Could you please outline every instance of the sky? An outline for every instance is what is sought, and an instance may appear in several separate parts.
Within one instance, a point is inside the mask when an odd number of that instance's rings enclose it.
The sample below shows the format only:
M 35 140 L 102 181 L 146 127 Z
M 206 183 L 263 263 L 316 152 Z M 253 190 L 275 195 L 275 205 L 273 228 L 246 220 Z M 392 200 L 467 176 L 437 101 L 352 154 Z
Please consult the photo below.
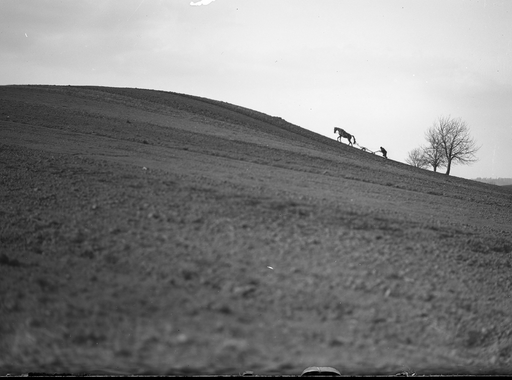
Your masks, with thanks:
M 0 0 L 0 85 L 17 84 L 89 85 L 144 88 L 176 92 L 225 101 L 275 116 L 333 139 L 335 125 L 355 135 L 359 145 L 375 151 L 384 146 L 390 158 L 403 163 L 411 150 L 425 144 L 425 132 L 439 117 L 448 116 L 464 120 L 479 148 L 476 164 L 452 166 L 451 175 L 466 178 L 512 178 L 512 1 L 502 0 L 167 0 Z

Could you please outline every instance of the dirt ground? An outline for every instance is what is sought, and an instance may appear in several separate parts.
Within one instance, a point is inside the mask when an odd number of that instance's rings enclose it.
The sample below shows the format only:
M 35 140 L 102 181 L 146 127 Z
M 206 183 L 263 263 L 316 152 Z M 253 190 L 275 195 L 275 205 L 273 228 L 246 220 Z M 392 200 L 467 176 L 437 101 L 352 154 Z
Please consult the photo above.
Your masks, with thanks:
M 298 375 L 309 366 L 332 366 L 344 374 L 512 374 L 512 190 L 418 169 L 393 160 L 391 146 L 388 160 L 291 125 L 281 119 L 225 103 L 170 93 L 137 89 L 60 86 L 0 86 L 0 375 L 32 372 L 106 374 L 239 374 L 250 370 L 256 375 Z

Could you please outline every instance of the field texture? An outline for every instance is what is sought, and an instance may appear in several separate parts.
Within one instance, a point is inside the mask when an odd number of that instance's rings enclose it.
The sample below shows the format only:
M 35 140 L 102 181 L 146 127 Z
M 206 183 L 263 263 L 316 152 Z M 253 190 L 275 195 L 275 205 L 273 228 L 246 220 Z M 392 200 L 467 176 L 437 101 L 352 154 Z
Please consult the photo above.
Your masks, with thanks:
M 389 159 L 335 141 L 273 117 L 226 103 L 184 95 L 139 89 L 60 86 L 1 86 L 0 95 L 0 374 L 33 372 L 107 374 L 239 374 L 249 370 L 256 374 L 299 374 L 308 366 L 331 366 L 346 374 L 397 374 L 512 373 L 512 190 L 419 169 L 393 160 L 393 147 L 387 147 Z

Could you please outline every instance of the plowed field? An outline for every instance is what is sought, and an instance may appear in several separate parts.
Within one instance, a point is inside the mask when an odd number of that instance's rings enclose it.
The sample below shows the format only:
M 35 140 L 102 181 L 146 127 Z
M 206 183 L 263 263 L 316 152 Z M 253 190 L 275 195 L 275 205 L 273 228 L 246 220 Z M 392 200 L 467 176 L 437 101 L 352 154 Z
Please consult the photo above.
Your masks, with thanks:
M 344 374 L 397 374 L 512 373 L 512 192 L 508 189 L 414 168 L 393 160 L 391 146 L 388 160 L 306 130 L 276 118 L 230 104 L 171 93 L 136 89 L 60 86 L 1 86 L 0 91 L 0 373 L 177 374 L 299 374 L 309 366 L 332 366 Z

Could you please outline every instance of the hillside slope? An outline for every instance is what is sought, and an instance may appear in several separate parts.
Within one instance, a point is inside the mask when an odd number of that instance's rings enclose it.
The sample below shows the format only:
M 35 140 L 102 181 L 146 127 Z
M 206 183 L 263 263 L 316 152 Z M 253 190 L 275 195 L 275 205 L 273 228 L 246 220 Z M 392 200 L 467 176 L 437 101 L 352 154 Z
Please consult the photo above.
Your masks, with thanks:
M 512 369 L 512 310 L 510 269 L 512 261 L 512 194 L 508 189 L 423 170 L 353 148 L 263 113 L 219 101 L 161 91 L 85 86 L 1 86 L 0 91 L 0 161 L 2 165 L 1 203 L 0 286 L 4 291 L 0 312 L 0 370 L 7 372 L 169 373 L 174 374 L 234 374 L 249 370 L 259 374 L 299 374 L 308 366 L 330 365 L 347 374 L 412 372 L 421 373 L 504 373 Z

